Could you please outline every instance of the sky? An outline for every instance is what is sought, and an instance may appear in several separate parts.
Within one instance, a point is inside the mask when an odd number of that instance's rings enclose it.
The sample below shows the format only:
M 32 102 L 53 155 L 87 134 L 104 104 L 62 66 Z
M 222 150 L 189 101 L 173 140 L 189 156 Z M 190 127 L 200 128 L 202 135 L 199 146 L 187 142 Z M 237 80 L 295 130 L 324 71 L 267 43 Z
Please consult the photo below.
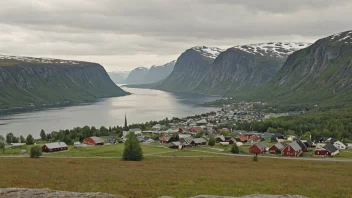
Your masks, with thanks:
M 137 67 L 149 67 L 153 65 L 162 65 L 175 59 L 187 49 L 196 46 L 206 46 L 219 47 L 225 49 L 237 45 L 267 42 L 313 42 L 320 38 L 336 33 L 352 29 L 351 11 L 352 7 L 352 1 L 348 0 L 333 1 L 329 0 L 297 0 L 291 1 L 279 0 L 138 0 L 0 0 L 0 54 L 57 58 L 97 62 L 104 66 L 107 71 L 129 71 Z

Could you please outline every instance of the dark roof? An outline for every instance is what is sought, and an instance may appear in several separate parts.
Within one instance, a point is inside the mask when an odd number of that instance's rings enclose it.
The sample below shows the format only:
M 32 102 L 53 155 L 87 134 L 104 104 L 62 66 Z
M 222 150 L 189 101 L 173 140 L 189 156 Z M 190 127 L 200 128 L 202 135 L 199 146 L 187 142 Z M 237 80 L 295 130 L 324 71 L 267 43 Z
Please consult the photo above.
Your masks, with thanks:
M 310 147 L 314 144 L 313 143 L 309 138 L 306 142 L 306 145 Z
M 306 146 L 302 141 L 298 140 L 296 141 L 302 149 L 307 148 Z
M 281 151 L 286 145 L 286 142 L 284 146 L 281 142 L 279 142 L 274 145 L 274 146 Z
M 283 147 L 286 147 L 287 145 L 287 143 L 285 142 L 280 142 Z
M 259 144 L 261 144 L 264 148 L 268 147 L 267 143 L 263 141 L 258 143 Z
M 338 150 L 333 144 L 329 143 L 327 144 L 322 148 L 325 148 L 328 152 L 333 153 L 337 151 Z
M 66 143 L 64 142 L 51 142 L 53 143 L 48 143 L 44 145 L 49 149 L 53 149 L 58 148 L 67 147 Z
M 196 138 L 191 141 L 197 144 L 207 142 L 205 139 L 201 138 Z

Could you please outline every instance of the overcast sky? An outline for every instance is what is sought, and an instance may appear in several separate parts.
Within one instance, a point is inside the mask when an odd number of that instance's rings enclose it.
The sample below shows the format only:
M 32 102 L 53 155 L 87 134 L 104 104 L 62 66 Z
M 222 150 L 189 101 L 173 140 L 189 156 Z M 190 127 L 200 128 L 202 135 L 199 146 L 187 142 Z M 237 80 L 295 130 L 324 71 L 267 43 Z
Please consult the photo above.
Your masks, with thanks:
M 352 6 L 352 0 L 297 0 L 291 1 L 279 0 L 157 0 L 0 0 L 0 54 L 48 57 L 92 61 L 100 63 L 109 71 L 128 71 L 140 66 L 160 65 L 175 59 L 184 51 L 192 46 L 203 45 L 227 48 L 235 45 L 274 41 L 286 41 L 313 42 L 317 39 L 339 32 L 352 29 L 352 22 L 351 18 Z

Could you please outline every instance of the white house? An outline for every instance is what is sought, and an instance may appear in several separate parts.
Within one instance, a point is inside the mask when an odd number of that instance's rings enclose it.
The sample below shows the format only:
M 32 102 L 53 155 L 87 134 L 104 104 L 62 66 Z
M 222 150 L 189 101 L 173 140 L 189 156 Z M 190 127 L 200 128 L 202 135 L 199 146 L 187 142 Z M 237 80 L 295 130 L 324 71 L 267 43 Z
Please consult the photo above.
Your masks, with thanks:
M 316 149 L 320 149 L 324 147 L 326 144 L 324 143 L 317 143 L 316 145 Z
M 142 135 L 142 130 L 138 128 L 134 128 L 136 129 L 131 129 L 128 131 L 123 131 L 123 136 L 127 136 L 130 132 L 134 132 L 136 136 L 138 136 Z
M 345 144 L 339 141 L 335 141 L 333 144 L 336 148 L 341 149 L 346 149 L 347 148 Z
M 152 129 L 153 130 L 157 130 L 157 131 L 161 129 L 162 128 L 160 124 L 157 124 L 153 126 Z

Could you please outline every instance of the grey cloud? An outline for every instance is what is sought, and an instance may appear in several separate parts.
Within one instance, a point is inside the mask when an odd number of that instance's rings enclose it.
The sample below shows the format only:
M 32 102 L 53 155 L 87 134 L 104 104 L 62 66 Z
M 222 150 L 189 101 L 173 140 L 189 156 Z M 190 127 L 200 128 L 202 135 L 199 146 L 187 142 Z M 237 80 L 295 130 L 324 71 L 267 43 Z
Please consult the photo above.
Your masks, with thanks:
M 0 5 L 0 53 L 53 56 L 95 57 L 103 64 L 120 65 L 124 67 L 141 66 L 152 59 L 164 61 L 163 57 L 175 57 L 193 45 L 206 45 L 217 46 L 226 48 L 234 45 L 265 41 L 292 41 L 296 39 L 312 42 L 318 38 L 351 28 L 350 11 L 352 7 L 352 2 L 343 0 L 338 3 L 332 3 L 326 0 L 300 0 L 290 1 L 270 0 L 262 1 L 240 0 L 236 1 L 228 0 L 152 0 L 148 1 L 140 0 L 53 0 L 49 1 L 29 0 L 1 0 Z M 142 58 L 130 59 L 134 55 L 144 57 Z M 110 59 L 103 59 L 108 55 Z M 156 65 L 164 62 L 155 62 Z

